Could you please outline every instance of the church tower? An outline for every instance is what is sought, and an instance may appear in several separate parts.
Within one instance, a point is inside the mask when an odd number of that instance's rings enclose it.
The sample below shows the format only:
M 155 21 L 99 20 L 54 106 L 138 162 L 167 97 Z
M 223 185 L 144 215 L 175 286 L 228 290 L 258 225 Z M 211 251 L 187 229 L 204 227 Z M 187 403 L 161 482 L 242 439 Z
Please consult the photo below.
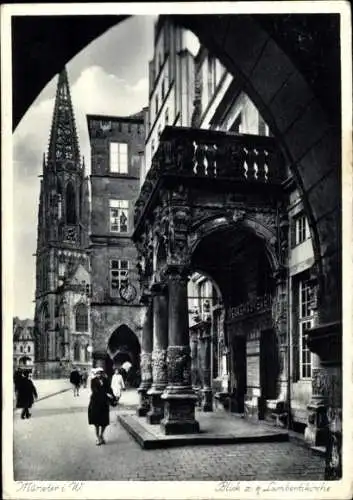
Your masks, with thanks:
M 72 364 L 88 368 L 90 363 L 91 342 L 89 305 L 90 295 L 90 273 L 87 246 L 89 215 L 88 179 L 85 175 L 85 165 L 81 159 L 67 72 L 66 68 L 59 74 L 47 155 L 43 154 L 43 167 L 39 202 L 36 265 L 35 325 L 37 350 L 36 355 L 37 369 L 42 377 L 52 377 L 61 376 L 71 369 Z

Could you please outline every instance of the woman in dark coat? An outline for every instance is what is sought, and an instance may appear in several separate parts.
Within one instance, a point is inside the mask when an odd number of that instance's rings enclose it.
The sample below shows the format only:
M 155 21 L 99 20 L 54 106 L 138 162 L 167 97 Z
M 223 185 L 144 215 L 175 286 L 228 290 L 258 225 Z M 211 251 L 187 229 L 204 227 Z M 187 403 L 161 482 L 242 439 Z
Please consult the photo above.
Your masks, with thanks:
M 91 395 L 88 410 L 88 419 L 89 425 L 94 425 L 95 427 L 97 440 L 96 443 L 98 445 L 105 444 L 104 435 L 104 431 L 110 422 L 109 417 L 109 410 L 110 400 L 114 402 L 115 397 L 103 369 L 98 368 L 93 371 L 93 376 L 91 382 Z
M 32 381 L 29 377 L 29 372 L 25 371 L 23 374 L 22 379 L 18 381 L 17 388 L 17 401 L 16 408 L 22 408 L 21 419 L 30 418 L 31 414 L 30 415 L 29 408 L 33 406 L 34 398 L 38 397 L 36 389 Z

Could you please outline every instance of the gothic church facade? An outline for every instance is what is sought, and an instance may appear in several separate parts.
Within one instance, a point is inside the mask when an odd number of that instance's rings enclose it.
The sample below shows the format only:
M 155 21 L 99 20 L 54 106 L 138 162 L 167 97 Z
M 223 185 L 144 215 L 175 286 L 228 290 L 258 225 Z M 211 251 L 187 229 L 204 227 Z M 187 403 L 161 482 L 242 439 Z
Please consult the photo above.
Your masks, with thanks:
M 59 75 L 47 155 L 43 155 L 43 165 L 39 203 L 36 261 L 35 324 L 37 373 L 39 377 L 52 378 L 66 376 L 72 366 L 89 367 L 91 362 L 90 281 L 89 259 L 87 252 L 87 245 L 89 218 L 89 190 L 84 162 L 81 158 L 67 73 L 65 68 Z

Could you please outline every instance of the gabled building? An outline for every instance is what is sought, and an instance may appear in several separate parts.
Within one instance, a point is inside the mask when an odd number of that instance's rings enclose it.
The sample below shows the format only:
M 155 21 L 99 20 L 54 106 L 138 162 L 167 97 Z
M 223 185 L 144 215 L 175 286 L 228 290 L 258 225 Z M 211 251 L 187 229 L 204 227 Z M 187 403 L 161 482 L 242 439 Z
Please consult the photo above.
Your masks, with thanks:
M 39 204 L 36 261 L 35 323 L 37 374 L 43 377 L 60 377 L 67 373 L 73 364 L 89 366 L 91 362 L 90 287 L 90 269 L 87 251 L 87 243 L 89 216 L 88 178 L 86 176 L 84 162 L 80 155 L 78 139 L 66 68 L 59 74 L 51 128 L 48 152 L 44 155 Z
M 34 321 L 29 319 L 21 320 L 16 316 L 13 320 L 13 366 L 14 370 L 19 367 L 28 367 L 32 369 L 34 365 L 35 346 L 34 327 Z

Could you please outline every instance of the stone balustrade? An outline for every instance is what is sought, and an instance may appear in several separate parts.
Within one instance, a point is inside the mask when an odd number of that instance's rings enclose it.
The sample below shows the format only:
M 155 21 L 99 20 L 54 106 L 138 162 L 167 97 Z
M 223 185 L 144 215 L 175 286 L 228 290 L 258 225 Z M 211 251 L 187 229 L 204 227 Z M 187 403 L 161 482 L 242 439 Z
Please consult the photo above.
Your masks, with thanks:
M 279 184 L 282 180 L 282 171 L 283 161 L 276 141 L 270 137 L 258 136 L 206 130 L 183 127 L 166 127 L 161 135 L 159 147 L 152 160 L 152 164 L 135 205 L 135 211 L 134 222 L 136 226 L 144 210 L 159 179 L 164 176 L 175 175 L 183 177 L 208 179 L 213 182 L 217 180 L 228 180 L 243 183 L 272 184 Z

